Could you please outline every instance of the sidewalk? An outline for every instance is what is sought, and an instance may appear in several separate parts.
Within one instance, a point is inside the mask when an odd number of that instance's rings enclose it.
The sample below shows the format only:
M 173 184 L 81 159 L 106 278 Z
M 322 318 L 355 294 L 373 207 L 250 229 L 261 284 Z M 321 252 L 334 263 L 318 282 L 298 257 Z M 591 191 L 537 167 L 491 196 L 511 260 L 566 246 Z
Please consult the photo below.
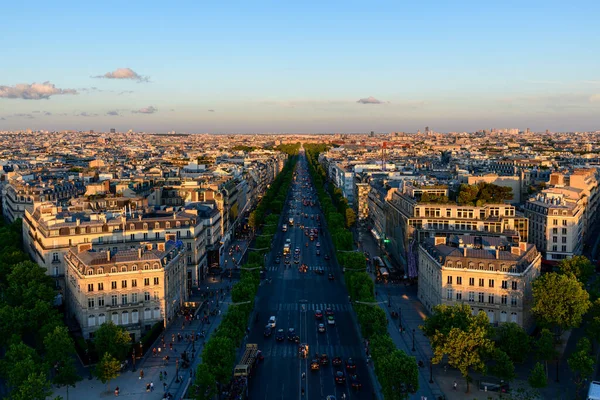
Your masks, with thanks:
M 69 399 L 95 399 L 113 397 L 115 388 L 119 386 L 120 396 L 129 399 L 162 399 L 164 394 L 163 384 L 166 383 L 167 392 L 172 393 L 174 400 L 182 397 L 186 388 L 192 381 L 197 367 L 201 362 L 201 354 L 205 341 L 218 326 L 222 317 L 226 313 L 230 299 L 230 292 L 226 289 L 236 281 L 231 282 L 226 278 L 213 280 L 208 279 L 203 283 L 201 289 L 194 289 L 190 301 L 197 301 L 208 300 L 208 304 L 205 310 L 211 311 L 216 307 L 221 310 L 220 314 L 209 318 L 209 324 L 204 324 L 201 320 L 195 319 L 184 324 L 185 320 L 183 316 L 177 317 L 163 332 L 165 342 L 167 346 L 161 350 L 157 357 L 153 357 L 152 350 L 147 351 L 141 359 L 136 360 L 135 371 L 130 366 L 115 379 L 110 382 L 108 387 L 96 378 L 89 379 L 89 368 L 79 368 L 80 371 L 87 371 L 81 375 L 83 379 L 73 387 L 69 388 Z M 176 364 L 175 359 L 180 357 L 185 350 L 192 361 L 189 369 L 179 369 L 178 375 L 183 379 L 177 383 Z M 206 330 L 206 339 L 201 338 L 194 343 L 185 341 L 185 335 L 194 335 L 202 331 Z M 52 397 L 61 396 L 66 399 L 66 388 L 62 387 L 55 390 Z M 146 393 L 146 384 L 154 383 L 154 391 Z M 158 349 L 161 344 L 161 336 L 155 342 L 152 347 Z M 170 359 L 166 366 L 161 358 L 169 354 Z M 167 371 L 166 379 L 160 380 L 160 371 Z M 168 347 L 174 335 L 175 339 L 172 352 Z M 235 240 L 230 245 L 245 243 L 247 248 L 247 241 L 239 241 Z M 177 334 L 181 334 L 184 338 L 181 342 L 177 342 Z M 140 370 L 144 371 L 144 378 L 140 380 Z M 190 356 L 195 348 L 194 357 Z M 220 296 L 221 289 L 224 294 Z M 229 257 L 227 248 L 226 256 Z

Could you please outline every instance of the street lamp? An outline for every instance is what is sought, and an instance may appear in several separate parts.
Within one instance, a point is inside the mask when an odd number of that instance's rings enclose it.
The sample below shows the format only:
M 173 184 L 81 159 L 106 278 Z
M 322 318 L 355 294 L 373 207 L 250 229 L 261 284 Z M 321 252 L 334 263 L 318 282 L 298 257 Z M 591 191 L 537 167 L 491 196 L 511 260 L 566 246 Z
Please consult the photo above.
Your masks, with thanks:
M 429 383 L 433 383 L 432 372 L 433 360 L 434 359 L 430 358 L 430 378 Z
M 413 352 L 416 351 L 415 348 L 415 333 L 416 331 L 413 327 L 412 333 L 413 331 L 412 344 L 412 350 Z

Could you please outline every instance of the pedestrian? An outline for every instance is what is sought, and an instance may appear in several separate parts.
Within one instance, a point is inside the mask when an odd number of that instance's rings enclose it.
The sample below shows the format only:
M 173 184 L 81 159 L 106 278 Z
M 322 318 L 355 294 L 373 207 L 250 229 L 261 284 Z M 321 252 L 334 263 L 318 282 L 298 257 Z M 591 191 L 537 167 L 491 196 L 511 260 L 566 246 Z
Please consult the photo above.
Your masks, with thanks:
M 457 390 L 457 383 L 458 382 L 454 381 L 453 386 L 453 390 Z
M 114 394 L 115 392 L 115 396 L 119 396 L 119 394 L 120 390 L 118 386 L 115 388 Z
M 146 384 L 146 392 L 150 392 L 150 384 L 148 384 L 150 383 Z
M 165 382 L 163 382 L 163 387 L 165 393 L 167 390 L 167 383 Z
M 150 391 L 153 391 L 154 389 L 154 385 L 152 381 L 150 383 Z
M 157 351 L 156 346 L 154 349 L 153 347 L 152 354 L 153 352 L 153 357 L 156 357 L 157 355 Z
M 141 379 L 139 380 L 143 379 L 144 375 L 144 372 L 141 368 L 140 373 L 139 379 Z
M 165 381 L 167 378 L 167 372 L 165 369 L 164 373 Z
M 163 373 L 161 370 L 159 373 L 159 380 L 162 381 L 163 381 Z

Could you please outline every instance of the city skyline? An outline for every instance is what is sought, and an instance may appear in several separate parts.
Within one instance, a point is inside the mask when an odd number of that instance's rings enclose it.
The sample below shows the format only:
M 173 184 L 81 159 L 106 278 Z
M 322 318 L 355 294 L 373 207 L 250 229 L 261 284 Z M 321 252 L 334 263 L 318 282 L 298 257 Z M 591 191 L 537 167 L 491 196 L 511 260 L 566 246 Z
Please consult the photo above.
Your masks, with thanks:
M 530 128 L 535 131 L 587 131 L 600 129 L 600 82 L 597 38 L 600 31 L 593 18 L 600 10 L 598 3 L 533 2 L 524 7 L 518 3 L 497 5 L 463 2 L 459 5 L 378 3 L 377 9 L 371 4 L 306 2 L 301 5 L 267 3 L 237 4 L 235 10 L 216 4 L 187 3 L 176 8 L 162 8 L 144 3 L 94 5 L 62 2 L 60 7 L 35 1 L 26 7 L 14 4 L 4 7 L 5 32 L 13 32 L 0 38 L 5 62 L 0 68 L 0 130 L 107 130 L 162 132 L 258 133 L 267 132 L 359 132 L 416 131 L 429 125 L 435 131 L 470 131 L 500 127 Z

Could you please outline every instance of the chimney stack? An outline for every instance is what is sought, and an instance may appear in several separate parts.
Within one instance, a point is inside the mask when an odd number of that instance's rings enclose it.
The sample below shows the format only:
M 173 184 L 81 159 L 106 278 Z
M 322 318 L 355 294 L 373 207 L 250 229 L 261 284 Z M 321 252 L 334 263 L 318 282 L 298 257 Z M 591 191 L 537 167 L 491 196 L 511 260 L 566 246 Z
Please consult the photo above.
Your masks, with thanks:
M 142 257 L 143 251 L 143 247 L 139 247 L 138 250 L 138 258 L 141 259 Z
M 498 247 L 496 247 L 495 252 L 495 259 L 499 259 L 499 255 L 500 251 Z
M 466 257 L 467 257 L 467 247 L 465 246 L 463 246 L 463 256 Z
M 111 253 L 110 249 L 106 251 L 107 255 L 107 261 L 110 262 L 111 260 Z

